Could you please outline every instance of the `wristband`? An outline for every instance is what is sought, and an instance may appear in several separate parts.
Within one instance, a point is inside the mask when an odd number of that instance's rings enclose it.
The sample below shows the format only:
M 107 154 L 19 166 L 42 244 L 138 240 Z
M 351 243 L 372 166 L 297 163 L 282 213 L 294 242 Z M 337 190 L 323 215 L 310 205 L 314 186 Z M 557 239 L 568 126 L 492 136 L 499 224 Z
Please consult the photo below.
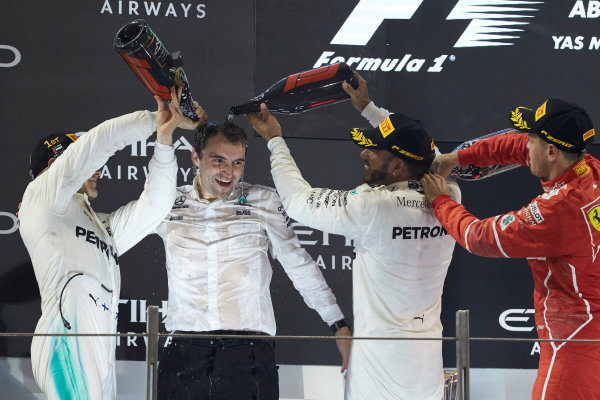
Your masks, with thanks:
M 330 326 L 330 328 L 333 334 L 334 334 L 340 329 L 344 327 L 346 327 L 350 328 L 350 327 L 346 319 L 345 318 L 335 322 L 335 323 Z

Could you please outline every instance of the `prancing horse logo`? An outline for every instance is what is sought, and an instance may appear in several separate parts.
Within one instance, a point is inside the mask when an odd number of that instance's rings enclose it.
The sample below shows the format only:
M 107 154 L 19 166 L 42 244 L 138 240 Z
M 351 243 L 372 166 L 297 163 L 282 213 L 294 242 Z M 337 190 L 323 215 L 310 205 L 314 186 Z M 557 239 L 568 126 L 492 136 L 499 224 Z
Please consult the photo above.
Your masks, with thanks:
M 588 217 L 593 226 L 596 230 L 600 231 L 600 206 L 595 206 L 592 210 L 588 212 Z

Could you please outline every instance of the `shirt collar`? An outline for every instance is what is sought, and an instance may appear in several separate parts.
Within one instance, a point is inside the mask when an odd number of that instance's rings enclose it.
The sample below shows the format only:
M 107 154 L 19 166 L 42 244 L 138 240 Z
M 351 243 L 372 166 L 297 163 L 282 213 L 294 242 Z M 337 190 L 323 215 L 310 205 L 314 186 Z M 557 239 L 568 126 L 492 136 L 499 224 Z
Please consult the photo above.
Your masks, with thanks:
M 405 189 L 413 190 L 422 191 L 422 187 L 419 181 L 413 180 L 410 180 L 406 181 L 397 182 L 387 185 L 386 188 L 391 191 L 400 190 L 407 190 Z
M 192 198 L 197 201 L 210 202 L 206 199 L 202 198 L 198 190 L 196 181 L 200 179 L 199 175 L 196 175 L 192 183 L 193 188 L 192 193 Z M 231 194 L 227 200 L 237 199 L 242 194 L 243 190 L 242 181 L 240 181 L 233 189 Z M 216 199 L 211 203 L 223 201 L 222 200 Z
M 549 181 L 541 181 L 542 187 L 546 192 L 558 187 L 564 186 L 567 183 L 576 179 L 580 179 L 587 175 L 590 171 L 590 168 L 586 161 L 590 156 L 586 154 L 583 159 L 575 163 L 568 168 L 561 174 L 557 177 Z

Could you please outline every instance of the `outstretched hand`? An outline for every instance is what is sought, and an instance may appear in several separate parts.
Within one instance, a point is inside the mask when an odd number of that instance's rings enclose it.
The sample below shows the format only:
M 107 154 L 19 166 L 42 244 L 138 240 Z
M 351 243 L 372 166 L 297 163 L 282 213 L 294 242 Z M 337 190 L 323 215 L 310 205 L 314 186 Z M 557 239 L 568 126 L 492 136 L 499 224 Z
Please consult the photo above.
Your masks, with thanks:
M 354 71 L 354 75 L 358 82 L 358 88 L 354 89 L 348 82 L 343 82 L 342 87 L 346 93 L 350 95 L 351 102 L 354 107 L 361 113 L 364 109 L 371 101 L 368 94 L 367 84 L 365 80 L 357 73 L 359 72 Z
M 261 103 L 259 113 L 252 113 L 246 114 L 246 116 L 252 125 L 255 131 L 259 133 L 267 142 L 274 137 L 282 137 L 281 126 L 277 120 L 268 109 L 265 103 Z
M 444 177 L 449 175 L 453 168 L 460 166 L 460 163 L 458 158 L 458 154 L 455 152 L 453 153 L 441 154 L 436 156 L 432 164 L 431 169 L 436 173 Z
M 197 101 L 193 101 L 196 116 L 198 117 L 198 121 L 193 121 L 191 118 L 184 116 L 184 119 L 178 127 L 183 129 L 190 130 L 194 130 L 200 125 L 206 122 L 208 118 L 207 114 Z M 179 109 L 179 105 L 177 105 L 177 109 L 181 114 L 181 110 Z M 179 98 L 182 96 L 179 94 Z

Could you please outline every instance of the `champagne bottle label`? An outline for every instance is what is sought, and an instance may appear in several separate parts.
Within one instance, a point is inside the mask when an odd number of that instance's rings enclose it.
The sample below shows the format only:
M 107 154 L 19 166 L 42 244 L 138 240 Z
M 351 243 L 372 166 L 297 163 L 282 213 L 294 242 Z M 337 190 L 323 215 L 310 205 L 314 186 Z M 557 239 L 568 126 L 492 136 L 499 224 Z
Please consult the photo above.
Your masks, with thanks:
M 478 180 L 486 178 L 520 167 L 518 164 L 494 165 L 481 167 L 471 164 L 470 165 L 457 167 L 451 171 L 450 175 L 465 180 Z M 508 128 L 473 139 L 464 142 L 455 148 L 453 152 L 469 148 L 478 141 L 486 139 L 495 136 L 505 134 L 520 134 L 520 132 L 512 128 Z
M 350 96 L 342 89 L 342 83 L 347 80 L 354 88 L 358 88 L 358 83 L 350 67 L 343 63 L 337 63 L 319 68 L 294 74 L 280 80 L 271 86 L 267 90 L 253 98 L 248 103 L 238 104 L 231 107 L 229 119 L 237 115 L 259 111 L 261 102 L 266 103 L 270 111 L 277 113 L 294 114 L 347 100 Z
M 290 75 L 286 80 L 283 92 L 285 93 L 295 88 L 317 82 L 325 82 L 334 77 L 340 68 L 340 63 L 335 64 L 304 72 Z
M 180 52 L 174 52 L 172 55 L 143 19 L 137 19 L 123 26 L 116 34 L 113 45 L 116 50 L 151 93 L 167 100 L 171 100 L 170 87 L 174 85 L 182 88 L 182 95 L 180 106 L 183 114 L 195 121 L 198 120 L 196 113 L 187 78 L 183 70 L 183 63 Z

